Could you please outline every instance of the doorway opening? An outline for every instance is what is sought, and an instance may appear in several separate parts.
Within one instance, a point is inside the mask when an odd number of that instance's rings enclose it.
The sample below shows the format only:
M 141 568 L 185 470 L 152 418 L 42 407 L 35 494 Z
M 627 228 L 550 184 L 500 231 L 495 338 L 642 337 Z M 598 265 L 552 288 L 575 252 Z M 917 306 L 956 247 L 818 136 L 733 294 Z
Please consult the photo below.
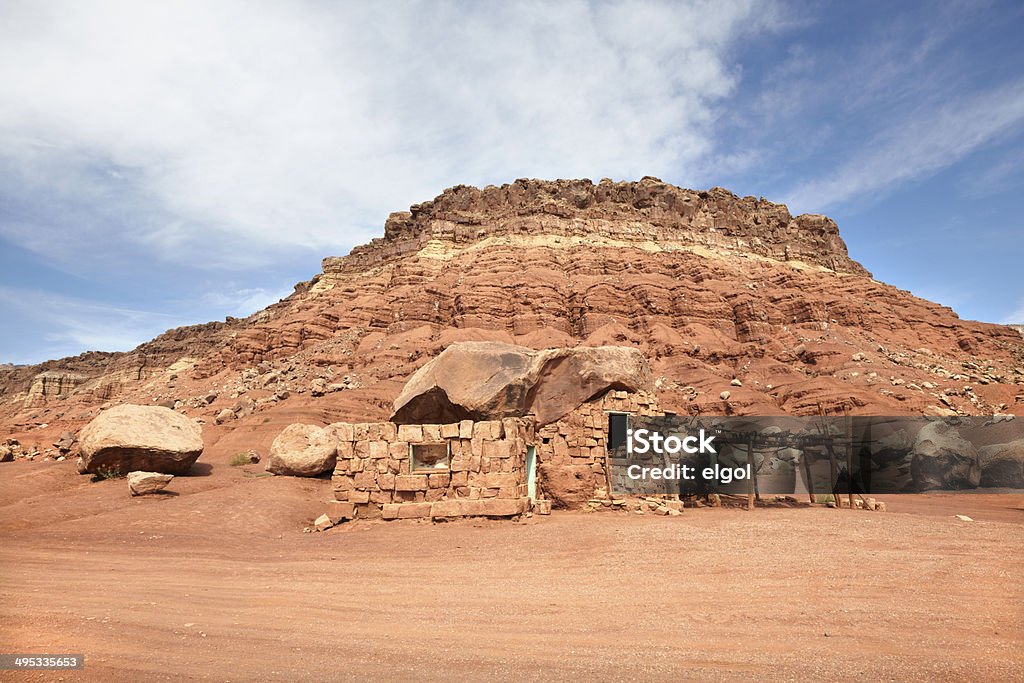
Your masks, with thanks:
M 536 451 L 534 445 L 528 445 L 526 453 L 526 472 L 527 494 L 531 502 L 536 499 Z

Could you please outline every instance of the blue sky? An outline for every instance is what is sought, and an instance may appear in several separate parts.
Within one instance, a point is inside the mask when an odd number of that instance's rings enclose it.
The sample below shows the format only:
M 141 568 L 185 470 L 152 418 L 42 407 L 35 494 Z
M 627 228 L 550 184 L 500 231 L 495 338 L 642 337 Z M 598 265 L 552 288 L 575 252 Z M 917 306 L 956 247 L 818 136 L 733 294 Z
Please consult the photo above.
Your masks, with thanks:
M 449 185 L 509 182 L 519 177 L 636 179 L 649 174 L 689 188 L 719 186 L 789 204 L 793 212 L 827 213 L 836 219 L 853 256 L 884 281 L 953 307 L 963 318 L 1024 323 L 1024 227 L 1018 200 L 1024 190 L 1024 5 L 1018 2 L 905 3 L 756 2 L 269 3 L 224 1 L 213 3 L 5 2 L 0 9 L 0 312 L 0 362 L 28 363 L 90 350 L 126 350 L 172 327 L 253 313 L 319 271 L 319 261 L 380 235 L 386 214 L 432 197 Z

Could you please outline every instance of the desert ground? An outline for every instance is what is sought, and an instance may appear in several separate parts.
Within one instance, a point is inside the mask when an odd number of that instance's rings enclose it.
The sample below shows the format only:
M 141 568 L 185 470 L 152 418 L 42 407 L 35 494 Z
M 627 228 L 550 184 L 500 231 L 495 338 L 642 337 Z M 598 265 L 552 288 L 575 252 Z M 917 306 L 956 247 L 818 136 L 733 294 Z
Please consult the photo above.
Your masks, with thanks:
M 562 678 L 621 680 L 657 678 L 733 680 L 768 677 L 784 680 L 1022 680 L 1024 668 L 1024 496 L 1013 494 L 887 496 L 888 513 L 817 508 L 765 509 L 693 509 L 676 518 L 620 512 L 564 513 L 512 521 L 356 522 L 321 533 L 303 533 L 329 496 L 329 480 L 260 476 L 260 466 L 195 465 L 192 476 L 175 478 L 167 494 L 130 498 L 124 480 L 90 481 L 67 462 L 21 462 L 0 465 L 0 639 L 6 652 L 85 653 L 85 671 L 0 673 L 2 680 L 264 680 Z

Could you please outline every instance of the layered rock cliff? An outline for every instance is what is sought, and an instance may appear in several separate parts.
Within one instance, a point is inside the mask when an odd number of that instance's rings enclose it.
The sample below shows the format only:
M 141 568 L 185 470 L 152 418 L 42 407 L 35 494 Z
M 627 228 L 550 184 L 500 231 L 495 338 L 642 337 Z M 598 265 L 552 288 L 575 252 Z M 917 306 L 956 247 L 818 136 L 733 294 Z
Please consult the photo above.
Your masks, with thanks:
M 127 354 L 89 354 L 30 367 L 0 369 L 0 435 L 74 428 L 108 402 L 166 403 L 229 430 L 304 415 L 310 421 L 384 419 L 407 377 L 454 341 L 493 340 L 537 348 L 611 344 L 637 346 L 651 361 L 662 406 L 681 413 L 914 414 L 1024 412 L 1024 338 L 1011 327 L 962 321 L 949 309 L 876 281 L 848 255 L 835 223 L 822 215 L 791 216 L 785 206 L 722 190 L 692 191 L 647 178 L 637 182 L 521 181 L 499 187 L 456 187 L 387 219 L 383 237 L 323 262 L 323 272 L 298 286 L 290 297 L 248 318 L 175 329 Z

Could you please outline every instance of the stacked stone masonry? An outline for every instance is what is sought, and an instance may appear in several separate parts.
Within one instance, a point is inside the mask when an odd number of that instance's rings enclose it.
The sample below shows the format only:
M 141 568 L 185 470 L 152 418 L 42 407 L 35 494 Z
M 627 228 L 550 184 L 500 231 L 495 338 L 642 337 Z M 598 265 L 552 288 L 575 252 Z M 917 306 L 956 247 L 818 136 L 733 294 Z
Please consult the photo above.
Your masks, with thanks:
M 489 421 L 464 421 L 449 424 L 339 423 L 331 425 L 338 439 L 338 455 L 333 477 L 335 500 L 352 506 L 360 518 L 407 519 L 413 518 L 510 517 L 519 515 L 531 510 L 526 462 L 528 447 L 536 448 L 536 498 L 560 509 L 582 509 L 602 488 L 607 495 L 610 474 L 606 473 L 608 416 L 613 412 L 645 416 L 662 415 L 654 395 L 614 390 L 583 404 L 556 422 L 537 427 L 531 416 Z M 450 459 L 447 467 L 413 470 L 412 447 L 427 444 L 446 444 Z
M 503 420 L 473 422 L 469 420 L 448 424 L 396 425 L 389 422 L 380 423 L 334 424 L 338 440 L 338 455 L 333 481 L 336 500 L 354 504 L 362 518 L 400 519 L 480 516 L 509 517 L 522 514 L 530 509 L 526 478 L 526 446 L 533 441 L 532 422 L 510 417 Z M 413 469 L 412 447 L 420 444 L 447 444 L 450 459 L 447 467 Z
M 608 421 L 610 413 L 626 413 L 631 415 L 648 416 L 662 415 L 655 396 L 641 392 L 636 393 L 613 390 L 594 400 L 583 404 L 556 422 L 537 428 L 537 447 L 540 475 L 540 491 L 547 497 L 553 500 L 556 507 L 567 508 L 583 507 L 587 500 L 593 498 L 597 489 L 607 489 L 610 473 L 606 473 Z M 566 479 L 578 484 L 578 489 L 567 491 Z

